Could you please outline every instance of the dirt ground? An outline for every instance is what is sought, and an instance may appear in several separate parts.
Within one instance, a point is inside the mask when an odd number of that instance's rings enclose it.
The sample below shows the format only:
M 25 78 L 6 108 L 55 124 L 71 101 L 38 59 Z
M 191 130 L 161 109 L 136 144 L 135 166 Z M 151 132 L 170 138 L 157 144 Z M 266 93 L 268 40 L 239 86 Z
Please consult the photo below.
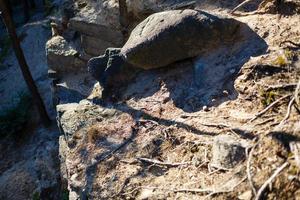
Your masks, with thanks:
M 118 88 L 115 92 L 119 94 L 112 102 L 101 103 L 96 97 L 92 101 L 100 107 L 110 108 L 119 111 L 113 117 L 93 123 L 93 125 L 79 130 L 72 138 L 72 146 L 68 160 L 71 180 L 78 183 L 74 190 L 82 188 L 84 196 L 89 199 L 236 199 L 300 199 L 299 164 L 297 160 L 299 156 L 292 146 L 291 142 L 297 143 L 300 134 L 299 109 L 292 101 L 300 73 L 300 49 L 299 45 L 300 37 L 299 13 L 297 9 L 282 10 L 277 14 L 272 13 L 274 4 L 262 5 L 256 13 L 247 14 L 243 11 L 233 15 L 228 14 L 230 6 L 220 4 L 217 0 L 216 5 L 199 4 L 199 8 L 214 13 L 231 16 L 247 25 L 240 32 L 241 36 L 232 46 L 223 47 L 194 60 L 173 64 L 172 68 L 141 72 L 126 88 Z M 211 166 L 213 137 L 222 134 L 228 134 L 239 140 L 246 140 L 250 145 L 246 152 L 246 159 L 230 170 Z M 192 68 L 198 65 L 205 65 L 200 74 L 195 74 Z M 266 188 L 260 189 L 264 184 L 276 171 L 276 176 Z M 275 105 L 263 113 L 259 113 L 273 103 Z M 96 88 L 93 97 L 99 95 Z M 292 111 L 287 115 L 289 107 Z M 282 171 L 277 172 L 282 166 Z

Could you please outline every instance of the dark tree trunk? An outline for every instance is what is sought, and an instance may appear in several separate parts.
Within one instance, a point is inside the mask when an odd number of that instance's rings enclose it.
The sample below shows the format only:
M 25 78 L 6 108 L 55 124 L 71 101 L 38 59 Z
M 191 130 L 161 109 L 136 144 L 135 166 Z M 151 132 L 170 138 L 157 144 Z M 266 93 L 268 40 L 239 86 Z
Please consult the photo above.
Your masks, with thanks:
M 128 31 L 129 21 L 128 11 L 127 7 L 126 0 L 119 0 L 119 21 L 122 28 L 122 32 L 125 40 L 126 38 L 127 40 L 128 35 Z
M 31 9 L 35 9 L 36 7 L 36 5 L 35 0 L 29 0 L 30 6 Z
M 29 68 L 27 64 L 17 36 L 14 24 L 12 19 L 9 13 L 5 3 L 4 0 L 0 0 L 0 8 L 2 17 L 5 24 L 8 32 L 12 41 L 13 48 L 20 66 L 22 73 L 29 90 L 30 90 L 34 102 L 38 109 L 40 116 L 41 119 L 45 126 L 50 124 L 50 119 L 46 111 L 44 104 L 40 95 L 33 79 L 30 72 Z
M 12 8 L 10 0 L 5 0 L 5 3 L 10 14 L 11 16 L 12 12 Z

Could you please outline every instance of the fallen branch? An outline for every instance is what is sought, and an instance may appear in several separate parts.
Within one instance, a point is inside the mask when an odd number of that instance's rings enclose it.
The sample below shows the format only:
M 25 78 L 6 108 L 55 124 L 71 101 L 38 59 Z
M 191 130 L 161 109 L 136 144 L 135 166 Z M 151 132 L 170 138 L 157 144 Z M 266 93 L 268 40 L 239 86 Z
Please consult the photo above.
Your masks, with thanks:
M 189 8 L 187 7 L 195 6 L 196 2 L 197 1 L 192 1 L 188 2 L 185 2 L 177 4 L 174 5 L 170 7 L 171 10 L 178 9 Z
M 248 177 L 244 177 L 242 180 L 235 185 L 229 190 L 225 191 L 226 190 L 221 190 L 213 192 L 209 194 L 205 197 L 205 199 L 212 196 L 216 194 L 223 193 L 232 192 L 234 189 L 236 187 L 246 180 L 247 178 Z
M 212 188 L 194 189 L 188 189 L 184 188 L 180 189 L 173 189 L 167 188 L 157 187 L 141 186 L 141 188 L 150 189 L 156 189 L 168 191 L 174 192 L 176 193 L 181 192 L 185 192 L 202 193 L 209 193 L 209 197 L 210 196 L 220 193 L 226 193 L 231 192 L 239 185 L 246 180 L 247 177 L 244 177 L 243 179 L 236 184 L 230 188 L 226 190 L 224 189 L 217 190 Z
M 283 44 L 288 43 L 289 43 L 299 48 L 300 48 L 300 43 L 297 43 L 290 40 L 286 40 L 282 42 L 279 44 L 280 48 Z
M 281 89 L 290 89 L 292 90 L 296 88 L 297 87 L 297 83 L 291 83 L 287 84 L 283 84 L 268 86 L 266 90 L 267 92 L 272 90 Z
M 300 169 L 300 142 L 298 141 L 292 141 L 294 142 L 290 142 L 289 145 L 292 153 L 294 154 L 296 164 Z
M 183 114 L 178 117 L 185 119 L 188 118 L 199 118 L 204 116 L 199 114 L 200 115 L 191 115 Z
M 254 150 L 258 145 L 258 141 L 252 148 L 249 153 L 249 154 L 247 162 L 247 177 L 253 193 L 256 197 L 257 192 L 252 179 L 251 170 L 251 160 L 253 156 Z
M 174 163 L 164 162 L 162 162 L 154 159 L 142 158 L 137 158 L 137 160 L 144 162 L 150 163 L 158 165 L 166 166 L 171 167 L 175 167 L 185 165 L 191 164 L 191 162 Z
M 241 3 L 230 11 L 231 15 L 232 14 L 237 10 L 246 4 L 252 1 L 253 0 L 245 0 L 245 1 Z
M 229 125 L 223 123 L 219 123 L 215 124 L 214 123 L 208 124 L 204 123 L 200 123 L 200 125 L 210 127 L 221 129 L 225 129 L 228 130 L 237 137 L 241 137 L 240 136 L 234 129 L 235 128 L 233 128 Z
M 259 117 L 266 113 L 266 112 L 276 105 L 281 101 L 291 96 L 292 95 L 286 95 L 278 99 L 272 103 L 264 109 L 256 114 L 255 115 L 249 122 L 253 122 L 255 120 Z
M 187 192 L 202 193 L 208 193 L 213 192 L 213 189 L 209 188 L 199 189 L 173 189 L 167 188 L 157 187 L 145 186 L 141 186 L 141 188 L 148 189 L 156 189 L 168 191 L 175 192 L 175 193 L 180 192 Z
M 269 119 L 268 119 L 262 122 L 256 124 L 255 126 L 260 126 L 268 123 L 269 122 L 275 121 L 273 120 L 275 119 L 271 118 Z
M 226 128 L 230 128 L 231 130 L 231 127 L 229 125 L 221 123 L 216 124 L 210 123 L 212 124 L 201 123 L 199 124 L 205 126 L 209 127 L 213 127 L 221 129 Z
M 141 123 L 145 123 L 150 122 L 154 124 L 155 125 L 159 126 L 159 123 L 153 120 L 148 120 L 140 119 L 139 122 Z
M 295 96 L 295 101 L 298 107 L 299 106 L 300 108 L 300 79 L 296 88 L 294 98 Z
M 121 163 L 129 164 L 130 165 L 136 164 L 139 162 L 136 160 L 129 161 L 127 160 L 120 160 Z
M 272 182 L 276 177 L 277 176 L 278 176 L 281 171 L 289 165 L 288 161 L 287 163 L 286 161 L 285 163 L 280 166 L 280 167 L 276 169 L 272 176 L 264 183 L 258 191 L 256 196 L 255 199 L 256 200 L 262 199 L 261 198 L 261 197 L 265 190 L 268 186 L 268 185 L 272 183 Z
M 292 105 L 293 105 L 295 101 L 295 97 L 293 97 L 290 101 L 289 103 L 287 112 L 284 118 L 280 123 L 281 126 L 283 123 L 285 123 L 285 121 L 289 118 L 291 111 Z

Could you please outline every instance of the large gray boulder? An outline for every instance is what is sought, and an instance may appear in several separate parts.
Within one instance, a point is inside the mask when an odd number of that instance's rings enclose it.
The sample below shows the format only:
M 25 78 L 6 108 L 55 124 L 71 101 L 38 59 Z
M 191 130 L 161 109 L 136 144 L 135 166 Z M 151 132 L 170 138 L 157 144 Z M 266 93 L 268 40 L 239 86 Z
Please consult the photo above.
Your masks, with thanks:
M 228 42 L 233 42 L 240 23 L 233 19 L 221 18 L 212 15 L 202 11 L 198 11 L 189 9 L 183 10 L 173 10 L 156 13 L 150 16 L 142 22 L 134 29 L 125 45 L 120 49 L 109 48 L 104 55 L 92 58 L 88 63 L 88 70 L 95 79 L 99 81 L 104 88 L 108 88 L 109 82 L 113 83 L 117 79 L 115 75 L 119 76 L 128 66 L 132 66 L 148 70 L 167 66 L 177 61 L 198 56 L 204 53 L 220 46 Z
M 121 50 L 121 53 L 127 62 L 137 67 L 145 69 L 151 69 L 166 66 L 177 61 L 197 56 L 233 38 L 234 33 L 237 31 L 238 23 L 232 19 L 219 18 L 205 12 L 188 9 L 184 10 L 173 10 L 156 13 L 150 16 L 138 25 L 132 32 L 128 40 Z

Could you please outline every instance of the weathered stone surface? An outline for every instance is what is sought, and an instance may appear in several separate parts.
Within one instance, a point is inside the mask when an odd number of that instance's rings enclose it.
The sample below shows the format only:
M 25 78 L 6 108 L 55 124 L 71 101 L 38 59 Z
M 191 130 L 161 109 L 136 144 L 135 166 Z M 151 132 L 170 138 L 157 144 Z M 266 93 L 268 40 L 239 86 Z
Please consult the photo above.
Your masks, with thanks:
M 99 106 L 92 103 L 86 100 L 82 100 L 81 102 L 77 103 L 62 104 L 57 106 L 58 120 L 58 124 L 64 136 L 61 136 L 59 140 L 60 148 L 61 173 L 62 183 L 68 187 L 69 193 L 69 200 L 82 199 L 83 192 L 82 190 L 85 185 L 85 180 L 79 175 L 74 163 L 78 163 L 77 167 L 86 168 L 87 163 L 80 163 L 80 160 L 74 160 L 73 149 L 75 145 L 79 146 L 86 142 L 86 140 L 81 140 L 87 136 L 87 130 L 93 125 L 102 121 L 108 120 L 120 114 L 120 112 L 114 109 L 110 109 Z
M 118 30 L 111 27 L 87 21 L 84 19 L 79 17 L 75 17 L 75 18 L 70 19 L 70 28 L 79 32 L 83 34 L 98 38 L 105 41 L 114 43 L 119 46 L 122 42 L 123 35 L 122 35 L 121 31 Z
M 57 110 L 58 116 L 62 130 L 68 142 L 69 142 L 69 139 L 72 139 L 73 134 L 80 129 L 89 126 L 95 122 L 100 120 L 100 121 L 104 118 L 110 118 L 114 116 L 114 115 L 118 113 L 116 110 L 112 109 L 107 109 L 96 105 L 87 100 L 83 100 L 78 103 L 75 103 L 61 104 L 57 106 Z
M 110 47 L 116 47 L 120 45 L 110 42 L 95 37 L 89 36 L 82 34 L 81 37 L 81 45 L 84 50 L 87 54 L 95 56 L 100 55 L 104 52 L 105 52 L 106 49 Z
M 150 69 L 165 66 L 179 60 L 197 56 L 222 44 L 229 39 L 234 39 L 234 34 L 238 28 L 238 22 L 232 19 L 222 19 L 205 12 L 188 9 L 184 10 L 175 10 L 156 13 L 150 16 L 136 27 L 132 32 L 128 40 L 120 52 L 125 56 L 127 62 L 135 66 L 146 69 Z
M 143 18 L 145 15 L 150 14 L 161 11 L 161 7 L 158 6 L 162 4 L 161 0 L 150 0 L 152 1 L 146 0 L 129 0 L 131 1 L 127 1 L 127 3 L 128 11 L 136 18 Z M 159 3 L 161 4 L 158 4 Z
M 103 55 L 90 59 L 87 64 L 88 70 L 92 77 L 99 81 L 102 87 L 107 88 L 115 86 L 120 87 L 122 87 L 128 81 L 133 78 L 134 74 L 138 71 L 126 63 L 125 63 L 123 58 L 120 54 L 120 48 L 108 48 Z
M 144 20 L 143 19 L 151 14 L 165 10 L 171 10 L 185 8 L 195 4 L 195 0 L 129 0 L 131 1 L 127 1 L 128 12 L 130 12 L 135 18 Z
M 66 41 L 63 37 L 59 36 L 55 36 L 50 39 L 46 44 L 46 50 L 48 66 L 50 69 L 58 72 L 75 71 L 77 70 L 85 67 L 85 62 L 78 58 L 79 54 L 75 48 Z
M 245 150 L 246 144 L 239 141 L 235 137 L 228 135 L 220 135 L 215 137 L 213 145 L 213 149 L 212 166 L 223 168 L 232 168 L 245 158 Z
M 90 93 L 95 83 L 95 80 L 90 77 L 88 73 L 84 72 L 79 72 L 81 73 L 70 73 L 64 74 L 64 76 L 57 80 L 53 83 L 51 88 L 52 90 L 53 99 L 53 103 L 55 106 L 59 104 L 74 103 L 78 103 L 83 99 L 90 95 Z

